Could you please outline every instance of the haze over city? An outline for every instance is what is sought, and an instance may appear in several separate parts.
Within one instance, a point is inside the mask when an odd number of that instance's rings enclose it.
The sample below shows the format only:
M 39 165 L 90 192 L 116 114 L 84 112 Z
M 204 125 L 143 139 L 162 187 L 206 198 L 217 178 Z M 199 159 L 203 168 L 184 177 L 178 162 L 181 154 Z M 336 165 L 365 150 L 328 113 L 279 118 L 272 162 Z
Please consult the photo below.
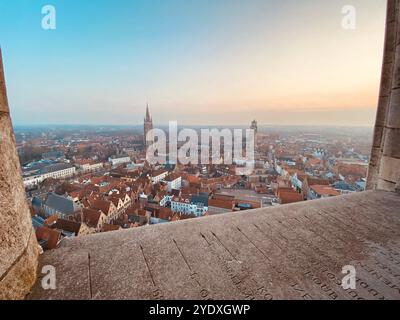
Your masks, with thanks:
M 150 103 L 155 123 L 164 124 L 169 120 L 177 120 L 180 124 L 195 125 L 246 125 L 255 117 L 261 125 L 351 125 L 372 126 L 375 118 L 382 58 L 385 11 L 385 0 L 365 0 L 351 1 L 357 12 L 356 30 L 344 30 L 342 25 L 344 1 L 270 1 L 264 0 L 242 1 L 235 0 L 203 1 L 119 1 L 103 0 L 94 2 L 68 1 L 51 1 L 57 11 L 57 29 L 44 31 L 41 27 L 42 7 L 47 2 L 15 1 L 1 1 L 0 37 L 5 63 L 10 106 L 14 124 L 89 124 L 136 125 L 141 123 L 146 104 Z

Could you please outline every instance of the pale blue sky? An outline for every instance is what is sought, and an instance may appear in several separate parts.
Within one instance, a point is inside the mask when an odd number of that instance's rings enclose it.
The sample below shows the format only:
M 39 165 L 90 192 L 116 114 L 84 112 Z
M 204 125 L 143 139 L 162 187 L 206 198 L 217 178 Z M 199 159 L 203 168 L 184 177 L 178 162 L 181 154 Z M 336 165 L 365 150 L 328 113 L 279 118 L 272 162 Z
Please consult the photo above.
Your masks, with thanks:
M 321 1 L 317 0 L 137 0 L 0 0 L 0 44 L 3 51 L 10 105 L 15 124 L 53 123 L 65 124 L 140 124 L 148 100 L 155 121 L 161 123 L 174 119 L 183 124 L 248 124 L 254 117 L 264 124 L 338 124 L 373 125 L 381 64 L 386 0 Z M 47 4 L 53 4 L 57 11 L 57 30 L 47 32 L 41 28 L 41 7 Z M 346 4 L 353 4 L 357 10 L 357 28 L 353 32 L 341 29 L 341 7 Z

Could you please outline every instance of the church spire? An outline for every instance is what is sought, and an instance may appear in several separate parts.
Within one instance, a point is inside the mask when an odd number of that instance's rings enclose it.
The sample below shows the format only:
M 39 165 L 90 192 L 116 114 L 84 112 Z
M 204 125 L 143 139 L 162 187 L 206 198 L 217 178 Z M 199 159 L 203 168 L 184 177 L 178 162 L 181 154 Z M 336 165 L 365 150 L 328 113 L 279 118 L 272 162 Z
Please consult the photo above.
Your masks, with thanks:
M 150 113 L 149 110 L 149 106 L 147 102 L 146 111 L 146 116 L 145 120 L 147 121 L 151 121 Z
M 153 125 L 151 115 L 150 117 L 149 106 L 147 102 L 146 111 L 146 115 L 144 121 L 144 142 L 145 150 L 147 150 L 148 145 L 148 141 L 153 141 L 153 139 L 152 138 L 148 136 L 149 130 L 150 132 L 153 128 Z

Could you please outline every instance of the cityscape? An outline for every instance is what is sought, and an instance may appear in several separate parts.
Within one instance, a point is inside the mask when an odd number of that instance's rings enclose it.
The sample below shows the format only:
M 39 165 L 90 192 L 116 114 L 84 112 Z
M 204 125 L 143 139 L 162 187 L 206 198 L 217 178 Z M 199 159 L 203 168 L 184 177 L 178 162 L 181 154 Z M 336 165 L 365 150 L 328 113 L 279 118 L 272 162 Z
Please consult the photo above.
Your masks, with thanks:
M 146 158 L 146 151 L 150 143 L 145 138 L 154 126 L 148 104 L 144 112 L 143 127 L 94 127 L 16 128 L 17 148 L 23 172 L 23 180 L 32 215 L 32 222 L 43 250 L 56 249 L 65 237 L 77 237 L 85 235 L 153 225 L 228 213 L 284 205 L 365 191 L 372 131 L 366 128 L 259 127 L 257 120 L 250 121 L 249 127 L 255 134 L 254 171 L 249 175 L 236 175 L 236 169 L 242 165 L 238 160 L 230 164 L 191 164 L 171 163 L 151 165 Z M 200 143 L 197 152 L 201 149 Z
M 92 317 L 107 310 L 124 310 L 140 318 L 206 318 L 210 316 L 249 318 L 259 311 L 269 315 L 272 300 L 400 300 L 400 0 L 332 0 L 328 1 L 306 0 L 100 0 L 94 1 L 66 0 L 0 0 L 0 300 L 73 300 L 125 300 L 127 305 L 86 308 Z M 333 305 L 335 314 L 326 308 L 335 318 L 342 318 L 344 310 Z M 280 315 L 295 309 L 276 305 Z

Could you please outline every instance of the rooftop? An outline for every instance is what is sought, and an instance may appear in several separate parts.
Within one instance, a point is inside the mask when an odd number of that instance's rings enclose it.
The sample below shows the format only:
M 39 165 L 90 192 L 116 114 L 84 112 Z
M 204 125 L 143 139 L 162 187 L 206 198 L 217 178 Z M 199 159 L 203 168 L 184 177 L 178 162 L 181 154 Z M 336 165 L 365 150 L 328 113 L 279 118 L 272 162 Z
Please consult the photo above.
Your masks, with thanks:
M 44 174 L 48 173 L 55 172 L 72 168 L 74 168 L 74 166 L 70 164 L 64 163 L 57 163 L 45 167 L 40 170 L 40 174 Z
M 383 191 L 369 191 L 339 197 L 243 212 L 209 217 L 94 235 L 65 240 L 59 249 L 46 252 L 41 256 L 40 265 L 55 265 L 57 273 L 57 289 L 45 291 L 40 286 L 40 273 L 37 283 L 28 299 L 205 299 L 363 299 L 399 299 L 400 248 L 400 194 Z M 342 268 L 347 265 L 355 265 L 357 273 L 357 290 L 344 290 L 341 286 Z
M 72 214 L 76 212 L 76 211 L 80 209 L 78 205 L 73 201 L 63 196 L 58 195 L 54 193 L 50 194 L 49 194 L 45 203 L 46 206 L 64 214 Z
M 317 193 L 317 194 L 327 196 L 337 196 L 341 194 L 333 188 L 333 187 L 325 185 L 312 185 L 309 187 Z

